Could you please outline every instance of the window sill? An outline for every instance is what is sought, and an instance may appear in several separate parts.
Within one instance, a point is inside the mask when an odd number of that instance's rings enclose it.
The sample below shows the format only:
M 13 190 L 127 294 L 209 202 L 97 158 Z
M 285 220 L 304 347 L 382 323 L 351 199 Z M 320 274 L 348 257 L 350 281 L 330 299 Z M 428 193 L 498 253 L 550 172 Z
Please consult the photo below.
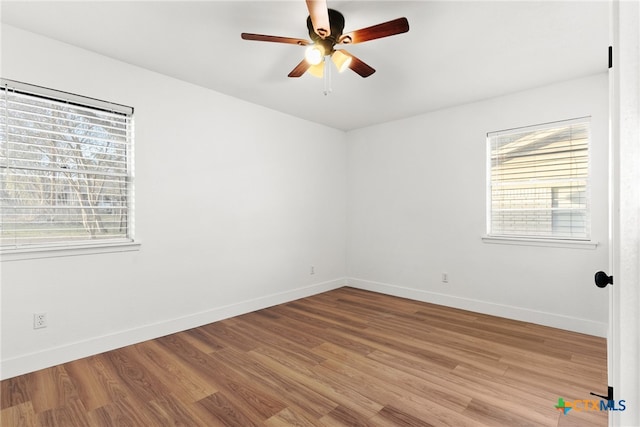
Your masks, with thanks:
M 40 246 L 31 248 L 11 249 L 4 249 L 0 251 L 0 262 L 35 259 L 87 255 L 109 253 L 128 252 L 140 250 L 141 242 L 124 241 L 122 242 L 103 242 L 99 243 L 55 246 Z
M 548 239 L 523 238 L 515 237 L 483 236 L 482 239 L 483 243 L 527 246 L 549 247 L 560 248 L 587 249 L 593 250 L 598 246 L 598 242 L 574 240 Z

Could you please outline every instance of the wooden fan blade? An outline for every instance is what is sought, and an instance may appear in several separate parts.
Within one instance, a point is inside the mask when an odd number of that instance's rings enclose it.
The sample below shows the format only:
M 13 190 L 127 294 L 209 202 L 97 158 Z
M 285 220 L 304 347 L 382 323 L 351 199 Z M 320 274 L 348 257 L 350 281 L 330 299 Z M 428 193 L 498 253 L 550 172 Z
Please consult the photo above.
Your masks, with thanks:
M 340 51 L 351 58 L 351 60 L 348 66 L 349 68 L 358 74 L 362 77 L 365 78 L 373 74 L 376 70 L 358 58 L 341 48 Z
M 326 0 L 306 0 L 307 7 L 309 11 L 309 15 L 315 32 L 318 36 L 324 39 L 331 34 L 329 15 Z
M 288 75 L 288 77 L 299 77 L 301 76 L 309 69 L 310 65 L 306 60 L 307 59 L 303 59 Z
M 304 46 L 308 45 L 312 43 L 311 41 L 302 39 L 286 37 L 267 35 L 248 33 L 241 33 L 241 38 L 245 40 L 261 41 L 282 43 L 293 44 Z
M 361 43 L 367 41 L 386 37 L 408 32 L 409 28 L 408 20 L 404 17 L 393 20 L 344 34 L 339 38 L 338 43 L 349 44 Z

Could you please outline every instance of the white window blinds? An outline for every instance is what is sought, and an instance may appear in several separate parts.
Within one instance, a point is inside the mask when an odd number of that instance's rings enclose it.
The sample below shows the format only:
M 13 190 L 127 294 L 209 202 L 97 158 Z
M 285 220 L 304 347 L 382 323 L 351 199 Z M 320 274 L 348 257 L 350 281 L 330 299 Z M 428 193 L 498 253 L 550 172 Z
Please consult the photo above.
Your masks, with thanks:
M 588 117 L 536 126 L 488 133 L 488 157 L 489 179 L 488 202 L 488 234 L 494 236 L 588 240 L 590 235 L 589 192 L 589 156 L 590 122 Z
M 55 244 L 73 244 L 112 241 L 132 241 L 130 212 L 132 205 L 132 109 L 78 96 L 4 80 L 0 89 L 0 188 L 1 214 L 0 246 L 4 249 L 19 248 Z

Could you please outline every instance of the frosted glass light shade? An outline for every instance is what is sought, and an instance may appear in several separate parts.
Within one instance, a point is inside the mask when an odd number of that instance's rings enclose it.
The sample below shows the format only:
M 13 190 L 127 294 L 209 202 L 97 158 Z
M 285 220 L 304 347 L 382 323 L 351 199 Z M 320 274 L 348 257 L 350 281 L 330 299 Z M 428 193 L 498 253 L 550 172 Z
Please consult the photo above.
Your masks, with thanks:
M 321 63 L 313 65 L 306 71 L 313 76 L 318 78 L 322 78 L 324 74 L 324 64 L 322 61 Z
M 352 60 L 351 56 L 347 55 L 340 50 L 336 50 L 332 55 L 331 58 L 333 62 L 336 66 L 339 72 L 342 72 L 348 68 Z
M 305 54 L 305 58 L 308 63 L 312 65 L 316 65 L 321 63 L 324 57 L 324 50 L 321 46 L 317 45 L 310 45 L 306 50 Z

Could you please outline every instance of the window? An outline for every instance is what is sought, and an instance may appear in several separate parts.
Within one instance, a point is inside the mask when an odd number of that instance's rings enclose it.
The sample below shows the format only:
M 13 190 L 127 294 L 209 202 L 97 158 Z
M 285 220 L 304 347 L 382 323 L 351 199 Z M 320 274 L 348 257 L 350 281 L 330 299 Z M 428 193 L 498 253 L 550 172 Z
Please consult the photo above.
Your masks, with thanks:
M 589 191 L 589 154 L 590 122 L 589 118 L 584 118 L 490 133 L 487 136 L 488 150 L 488 236 L 503 237 L 578 240 L 588 240 L 590 236 Z
M 0 198 L 2 210 L 0 224 L 0 248 L 8 250 L 62 246 L 72 246 L 126 242 L 133 241 L 132 222 L 132 108 L 2 79 L 0 94 Z

